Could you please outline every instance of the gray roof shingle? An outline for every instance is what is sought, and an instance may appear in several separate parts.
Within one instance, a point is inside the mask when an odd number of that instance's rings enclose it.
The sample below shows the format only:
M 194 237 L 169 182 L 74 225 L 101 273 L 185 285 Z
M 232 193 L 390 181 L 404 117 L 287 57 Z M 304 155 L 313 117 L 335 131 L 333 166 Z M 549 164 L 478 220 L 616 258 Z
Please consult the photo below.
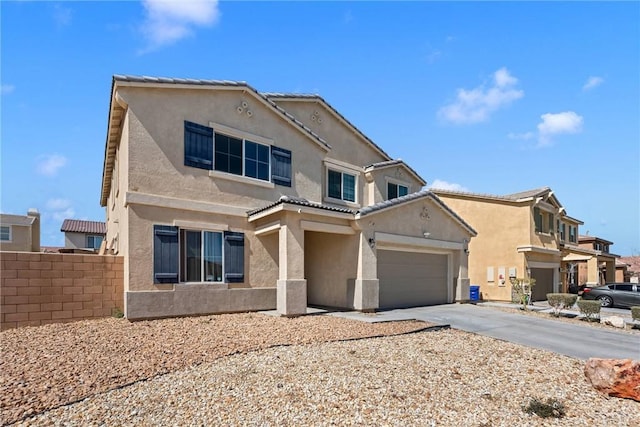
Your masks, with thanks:
M 248 211 L 248 215 L 251 216 L 256 214 L 267 210 L 271 208 L 284 203 L 301 206 L 309 207 L 331 211 L 352 214 L 355 212 L 350 209 L 321 204 L 308 201 L 307 199 L 285 195 L 280 197 L 277 201 L 263 207 Z

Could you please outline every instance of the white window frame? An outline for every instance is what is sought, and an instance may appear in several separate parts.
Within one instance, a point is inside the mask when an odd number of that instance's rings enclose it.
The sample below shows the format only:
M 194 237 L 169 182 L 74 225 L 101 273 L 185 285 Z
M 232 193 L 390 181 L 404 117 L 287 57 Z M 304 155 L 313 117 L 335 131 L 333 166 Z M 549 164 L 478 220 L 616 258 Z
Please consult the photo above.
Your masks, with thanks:
M 325 177 L 324 181 L 325 185 L 324 196 L 324 201 L 336 204 L 340 204 L 353 207 L 359 207 L 360 205 L 359 201 L 360 193 L 359 189 L 360 177 L 362 170 L 360 167 L 333 159 L 325 159 L 324 166 L 325 164 Z M 354 201 L 352 202 L 347 200 L 329 197 L 329 171 L 330 169 L 336 172 L 353 176 L 355 178 L 354 187 Z M 341 178 L 341 198 L 344 194 L 344 180 Z
M 390 183 L 399 186 L 403 186 L 407 188 L 407 194 L 411 194 L 411 184 L 405 181 L 404 181 L 389 177 L 385 177 L 385 183 L 386 199 L 384 200 L 389 200 L 388 187 Z
M 271 148 L 274 144 L 274 140 L 269 138 L 253 134 L 220 124 L 213 122 L 209 122 L 209 127 L 213 128 L 213 149 L 212 170 L 209 171 L 209 176 L 213 177 L 217 177 L 234 181 L 250 183 L 264 186 L 270 188 L 276 187 L 272 182 L 272 177 Z M 216 134 L 222 135 L 242 140 L 242 175 L 238 175 L 227 172 L 216 170 L 215 159 L 215 140 Z M 269 159 L 268 179 L 264 180 L 257 178 L 246 176 L 245 163 L 246 159 L 245 155 L 246 151 L 246 141 L 265 146 L 269 149 Z
M 180 260 L 178 268 L 178 273 L 179 283 L 184 284 L 209 284 L 224 285 L 224 261 L 225 257 L 224 244 L 224 232 L 214 225 L 210 228 L 202 229 L 182 228 L 178 228 L 178 248 L 180 255 Z M 205 275 L 203 258 L 204 250 L 204 232 L 217 233 L 221 235 L 221 256 L 222 254 L 221 263 L 222 268 L 221 275 L 221 281 L 182 281 L 183 274 L 183 270 L 182 266 L 187 264 L 186 253 L 186 247 L 184 251 L 184 260 L 182 256 L 183 246 L 187 242 L 183 242 L 183 235 L 187 232 L 199 232 L 201 237 L 200 248 L 200 254 L 201 258 L 200 267 L 200 276 L 202 280 Z M 184 275 L 186 279 L 186 270 Z
M 4 225 L 0 226 L 3 228 L 7 228 L 8 230 L 8 238 L 7 240 L 3 239 L 0 238 L 0 242 L 12 242 L 12 226 L 10 225 Z

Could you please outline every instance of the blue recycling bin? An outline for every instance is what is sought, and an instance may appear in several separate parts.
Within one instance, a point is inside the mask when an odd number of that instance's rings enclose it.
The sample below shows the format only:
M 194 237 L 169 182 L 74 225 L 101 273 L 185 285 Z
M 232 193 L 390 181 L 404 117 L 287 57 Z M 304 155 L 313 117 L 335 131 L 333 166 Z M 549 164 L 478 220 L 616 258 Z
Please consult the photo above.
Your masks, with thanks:
M 480 286 L 476 285 L 471 285 L 470 288 L 470 300 L 473 301 L 479 301 L 480 299 Z

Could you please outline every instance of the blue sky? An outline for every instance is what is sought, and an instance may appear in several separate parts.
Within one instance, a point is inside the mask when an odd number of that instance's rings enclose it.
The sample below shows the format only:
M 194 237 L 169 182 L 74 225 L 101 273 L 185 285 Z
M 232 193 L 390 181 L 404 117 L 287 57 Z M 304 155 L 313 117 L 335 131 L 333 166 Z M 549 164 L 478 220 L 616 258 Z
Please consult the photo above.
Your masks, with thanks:
M 171 3 L 153 1 L 79 2 L 1 1 L 1 211 L 24 215 L 29 207 L 39 208 L 43 221 L 42 245 L 63 245 L 60 226 L 64 218 L 105 220 L 99 201 L 111 77 L 116 74 L 244 80 L 260 91 L 318 93 L 391 155 L 412 165 L 432 185 L 489 194 L 507 194 L 549 185 L 569 214 L 585 222 L 580 231 L 614 241 L 613 253 L 640 255 L 640 3 L 518 2 L 220 2 L 202 1 Z

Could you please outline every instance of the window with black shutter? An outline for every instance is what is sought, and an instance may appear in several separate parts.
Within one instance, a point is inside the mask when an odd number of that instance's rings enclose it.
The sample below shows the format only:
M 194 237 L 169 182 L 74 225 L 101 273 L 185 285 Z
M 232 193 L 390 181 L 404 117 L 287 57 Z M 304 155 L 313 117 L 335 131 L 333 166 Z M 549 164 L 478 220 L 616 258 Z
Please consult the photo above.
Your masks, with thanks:
M 224 234 L 224 281 L 227 283 L 239 283 L 244 281 L 244 233 L 226 231 Z
M 179 254 L 178 228 L 172 226 L 154 225 L 154 283 L 178 283 Z
M 213 169 L 213 129 L 209 127 L 186 121 L 184 123 L 184 165 L 209 170 Z
M 292 170 L 291 163 L 292 158 L 291 151 L 274 146 L 271 146 L 271 179 L 274 184 L 290 187 L 292 186 Z

